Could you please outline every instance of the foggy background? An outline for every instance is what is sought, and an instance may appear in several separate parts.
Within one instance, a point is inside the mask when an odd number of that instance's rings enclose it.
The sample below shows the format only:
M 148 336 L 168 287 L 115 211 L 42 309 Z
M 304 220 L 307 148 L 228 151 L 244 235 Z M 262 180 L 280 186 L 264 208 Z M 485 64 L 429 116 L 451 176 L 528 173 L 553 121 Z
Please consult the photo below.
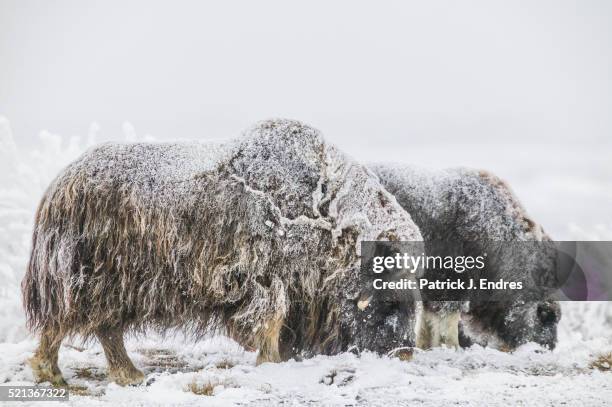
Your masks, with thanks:
M 272 117 L 296 118 L 321 129 L 327 138 L 361 161 L 398 161 L 436 167 L 463 165 L 490 169 L 509 180 L 534 217 L 561 237 L 568 236 L 566 228 L 597 229 L 612 222 L 612 164 L 612 63 L 612 2 L 604 1 L 331 1 L 234 1 L 214 2 L 164 1 L 32 1 L 0 0 L 0 115 L 9 118 L 17 144 L 28 146 L 43 128 L 63 136 L 85 135 L 92 121 L 99 123 L 101 138 L 120 138 L 124 121 L 131 122 L 139 134 L 149 134 L 159 140 L 175 138 L 225 138 L 234 136 L 255 121 Z

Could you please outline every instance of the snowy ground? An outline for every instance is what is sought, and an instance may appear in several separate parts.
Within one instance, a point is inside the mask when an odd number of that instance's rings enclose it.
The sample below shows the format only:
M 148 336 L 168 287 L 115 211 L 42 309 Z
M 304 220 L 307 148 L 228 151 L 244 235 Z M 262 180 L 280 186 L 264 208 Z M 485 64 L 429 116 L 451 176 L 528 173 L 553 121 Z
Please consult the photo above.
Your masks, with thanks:
M 151 405 L 172 403 L 182 405 L 425 405 L 605 405 L 612 402 L 612 373 L 591 368 L 591 363 L 601 354 L 612 351 L 612 303 L 564 303 L 558 347 L 552 353 L 527 344 L 512 354 L 477 347 L 467 350 L 438 349 L 425 352 L 416 351 L 411 361 L 402 361 L 365 353 L 359 357 L 352 354 L 315 358 L 305 361 L 255 366 L 255 356 L 221 336 L 195 342 L 178 335 L 166 338 L 154 336 L 128 339 L 128 349 L 136 365 L 147 374 L 146 386 L 123 388 L 106 381 L 104 356 L 98 343 L 65 343 L 60 352 L 60 366 L 72 389 L 70 405 Z M 58 170 L 96 140 L 97 127 L 93 125 L 87 138 L 66 140 L 44 132 L 34 149 L 16 145 L 7 120 L 0 118 L 0 383 L 7 385 L 32 384 L 32 373 L 25 363 L 37 343 L 25 330 L 19 295 L 19 285 L 27 260 L 33 212 L 42 191 Z M 487 155 L 477 165 L 494 169 L 509 180 L 530 211 L 558 239 L 612 239 L 612 218 L 607 212 L 611 201 L 612 165 L 607 152 L 596 149 L 584 153 L 583 160 L 567 148 L 548 158 L 537 155 L 520 155 L 520 165 L 505 165 Z M 131 126 L 125 126 L 125 139 L 139 140 Z M 440 149 L 433 148 L 439 161 L 453 162 L 440 156 Z M 452 148 L 453 157 L 462 157 L 462 149 Z M 464 158 L 474 153 L 465 146 Z M 427 147 L 423 152 L 412 157 L 426 157 Z

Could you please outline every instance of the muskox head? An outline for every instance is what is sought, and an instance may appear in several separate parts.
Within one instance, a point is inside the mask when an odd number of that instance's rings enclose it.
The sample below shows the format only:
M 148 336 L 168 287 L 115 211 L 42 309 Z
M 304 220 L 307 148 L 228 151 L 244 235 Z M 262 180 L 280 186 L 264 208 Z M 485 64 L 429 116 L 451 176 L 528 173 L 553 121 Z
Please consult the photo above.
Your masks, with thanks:
M 552 350 L 557 344 L 557 326 L 561 316 L 561 310 L 558 302 L 552 301 L 527 302 L 523 301 L 516 301 L 511 303 L 499 302 L 491 302 L 471 306 L 470 311 L 462 317 L 460 340 L 462 346 L 467 347 L 474 343 L 492 346 L 504 350 L 512 350 L 519 346 L 529 342 L 534 342 Z
M 490 345 L 506 350 L 511 350 L 525 343 L 534 342 L 553 350 L 557 341 L 557 326 L 561 316 L 560 303 L 548 299 L 553 296 L 560 283 L 557 246 L 546 236 L 544 240 L 515 242 L 490 242 L 487 246 L 491 268 L 486 270 L 487 274 L 510 281 L 522 281 L 524 291 L 505 290 L 499 295 L 480 302 L 471 300 L 469 310 L 464 316 L 462 327 L 465 345 L 470 342 L 466 337 L 477 343 Z
M 373 274 L 370 260 L 374 256 L 382 255 L 386 256 L 393 255 L 395 245 L 391 243 L 382 245 L 367 245 L 362 248 L 362 267 L 358 277 L 353 284 L 352 294 L 343 299 L 344 328 L 351 339 L 350 345 L 380 353 L 387 353 L 395 349 L 414 346 L 416 313 L 415 300 L 411 290 L 385 288 L 385 283 L 397 283 L 414 277 L 406 270 L 385 270 L 379 274 Z

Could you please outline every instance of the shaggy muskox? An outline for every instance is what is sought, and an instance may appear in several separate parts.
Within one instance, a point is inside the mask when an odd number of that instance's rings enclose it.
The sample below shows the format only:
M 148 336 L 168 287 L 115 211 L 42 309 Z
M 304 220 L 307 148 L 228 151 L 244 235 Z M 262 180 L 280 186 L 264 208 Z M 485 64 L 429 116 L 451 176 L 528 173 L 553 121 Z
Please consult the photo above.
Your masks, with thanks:
M 383 165 L 371 165 L 385 187 L 411 215 L 421 232 L 427 248 L 431 243 L 444 241 L 464 243 L 481 254 L 501 242 L 541 242 L 524 245 L 516 245 L 525 258 L 534 253 L 539 258 L 516 267 L 510 262 L 505 262 L 497 269 L 487 269 L 487 277 L 494 279 L 502 274 L 522 280 L 530 273 L 543 278 L 554 278 L 556 268 L 555 255 L 549 244 L 550 239 L 543 230 L 527 213 L 507 184 L 489 172 L 466 169 L 429 170 L 408 166 Z M 417 334 L 417 347 L 426 348 L 443 344 L 454 346 L 468 346 L 473 342 L 492 345 L 505 349 L 511 349 L 524 343 L 533 341 L 553 349 L 557 339 L 557 325 L 561 314 L 559 304 L 553 301 L 526 301 L 520 298 L 514 298 L 508 301 L 460 302 L 424 302 L 424 308 Z M 511 268 L 504 270 L 499 269 L 507 266 Z
M 372 292 L 366 277 L 359 274 L 360 242 L 366 240 L 423 240 L 410 216 L 367 170 L 324 141 L 317 130 L 295 121 L 273 120 L 257 124 L 241 138 L 225 145 L 181 144 L 105 144 L 91 150 L 69 166 L 50 185 L 37 210 L 30 263 L 21 287 L 29 326 L 40 334 L 40 344 L 30 363 L 38 380 L 65 384 L 57 364 L 59 344 L 67 336 L 97 337 L 104 348 L 111 379 L 122 385 L 141 382 L 143 375 L 130 361 L 123 343 L 124 332 L 183 328 L 197 336 L 220 330 L 248 349 L 259 349 L 258 362 L 285 360 L 297 354 L 334 354 L 352 346 L 382 352 L 414 342 L 413 304 L 401 293 L 389 295 Z

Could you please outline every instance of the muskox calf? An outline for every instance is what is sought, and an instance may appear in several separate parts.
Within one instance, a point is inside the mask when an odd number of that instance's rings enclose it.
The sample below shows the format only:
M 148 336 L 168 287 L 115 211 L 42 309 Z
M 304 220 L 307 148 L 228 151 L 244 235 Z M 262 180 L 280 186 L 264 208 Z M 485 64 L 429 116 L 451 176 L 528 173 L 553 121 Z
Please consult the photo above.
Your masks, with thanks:
M 505 262 L 500 266 L 508 269 L 488 269 L 486 277 L 494 279 L 502 275 L 522 279 L 530 274 L 545 277 L 555 277 L 555 255 L 548 244 L 541 242 L 550 240 L 542 228 L 530 217 L 506 183 L 488 172 L 461 168 L 442 170 L 428 170 L 411 166 L 371 165 L 388 191 L 395 195 L 398 201 L 410 214 L 420 229 L 427 248 L 431 242 L 448 242 L 466 243 L 481 254 L 501 242 L 517 242 L 536 241 L 534 251 L 541 258 L 514 268 L 511 262 Z M 464 302 L 425 302 L 416 342 L 417 346 L 427 348 L 443 344 L 451 346 L 467 346 L 474 342 L 496 346 L 503 349 L 511 349 L 524 343 L 532 341 L 553 349 L 557 339 L 557 325 L 560 318 L 560 308 L 558 303 L 553 301 L 526 301 L 516 298 L 510 301 L 482 302 L 470 301 L 468 308 Z M 530 245 L 523 245 L 518 248 L 525 251 Z
M 143 375 L 131 362 L 123 345 L 124 332 L 184 328 L 198 336 L 218 329 L 249 349 L 259 349 L 258 363 L 285 360 L 297 354 L 339 353 L 352 346 L 382 352 L 414 342 L 413 305 L 402 293 L 377 297 L 359 270 L 360 244 L 362 240 L 423 240 L 417 228 L 408 215 L 370 172 L 325 142 L 318 131 L 295 121 L 277 120 L 259 123 L 237 141 L 221 146 L 194 144 L 104 144 L 88 152 L 62 172 L 47 190 L 37 211 L 31 257 L 22 288 L 29 326 L 40 334 L 40 344 L 30 363 L 38 380 L 65 384 L 57 364 L 60 342 L 67 336 L 97 337 L 105 350 L 110 378 L 123 385 L 141 382 Z

